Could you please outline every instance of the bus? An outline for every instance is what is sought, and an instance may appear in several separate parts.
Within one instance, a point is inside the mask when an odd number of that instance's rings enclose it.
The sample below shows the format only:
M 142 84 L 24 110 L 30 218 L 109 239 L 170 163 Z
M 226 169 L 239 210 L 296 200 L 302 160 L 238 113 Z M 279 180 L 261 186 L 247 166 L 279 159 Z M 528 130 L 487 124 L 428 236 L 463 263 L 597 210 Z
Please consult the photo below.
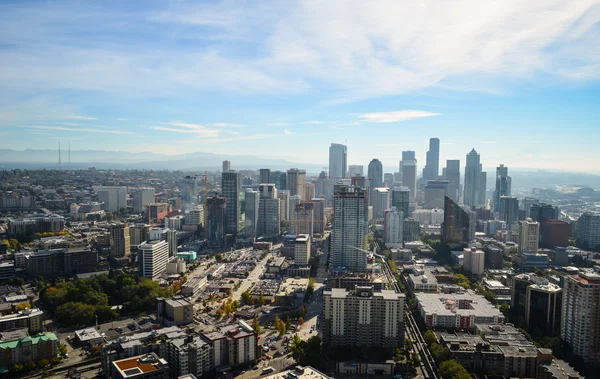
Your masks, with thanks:
M 265 367 L 267 368 L 263 368 L 262 371 L 261 375 L 265 375 L 273 372 L 275 370 L 271 367 Z

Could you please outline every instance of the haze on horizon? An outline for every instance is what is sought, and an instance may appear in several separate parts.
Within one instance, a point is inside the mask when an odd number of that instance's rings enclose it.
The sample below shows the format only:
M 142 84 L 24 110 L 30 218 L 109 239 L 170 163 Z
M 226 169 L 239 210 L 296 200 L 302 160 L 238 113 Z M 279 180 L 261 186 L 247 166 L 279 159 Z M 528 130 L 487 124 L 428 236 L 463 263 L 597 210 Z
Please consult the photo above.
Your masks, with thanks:
M 0 137 L 3 149 L 56 149 L 59 140 L 73 149 L 163 153 L 171 155 L 198 151 L 229 155 L 250 155 L 316 164 L 327 162 L 328 147 L 331 141 L 348 145 L 348 164 L 366 164 L 376 156 L 387 166 L 396 166 L 403 150 L 416 150 L 419 163 L 424 163 L 429 137 L 441 138 L 440 160 L 460 159 L 463 167 L 466 154 L 475 147 L 485 168 L 502 163 L 511 168 L 535 168 L 599 173 L 600 70 L 600 2 L 593 0 L 533 2 L 510 1 L 491 4 L 478 1 L 435 2 L 383 1 L 377 5 L 350 1 L 330 2 L 295 1 L 277 2 L 164 2 L 139 0 L 130 2 L 8 1 L 0 3 L 0 62 Z

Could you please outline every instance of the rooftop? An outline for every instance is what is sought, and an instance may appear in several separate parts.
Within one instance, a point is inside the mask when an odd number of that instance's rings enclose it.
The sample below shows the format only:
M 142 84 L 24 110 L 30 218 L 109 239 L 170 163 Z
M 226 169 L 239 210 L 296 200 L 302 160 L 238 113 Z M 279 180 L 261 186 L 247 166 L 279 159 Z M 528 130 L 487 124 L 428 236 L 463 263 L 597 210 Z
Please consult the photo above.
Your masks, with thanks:
M 97 329 L 91 328 L 87 328 L 89 329 L 84 329 L 76 331 L 75 330 L 75 334 L 80 341 L 82 342 L 99 339 L 103 337 L 98 333 Z
M 154 352 L 149 354 L 129 358 L 113 362 L 113 364 L 119 371 L 122 377 L 127 378 L 132 377 L 161 369 L 164 369 L 168 367 L 167 361 L 158 357 Z
M 306 366 L 304 367 L 300 366 L 296 366 L 294 369 L 280 372 L 276 374 L 264 377 L 271 379 L 294 379 L 309 378 L 316 379 L 321 378 L 325 379 L 329 379 L 331 378 L 315 369 L 310 366 Z
M 428 314 L 434 314 L 440 316 L 457 316 L 496 317 L 500 320 L 504 319 L 504 315 L 481 295 L 477 295 L 471 292 L 463 293 L 443 294 L 415 293 L 419 308 Z
M 577 372 L 577 371 L 566 362 L 559 359 L 555 359 L 550 362 L 546 364 L 542 364 L 541 367 L 545 368 L 548 372 L 552 373 L 554 377 L 558 379 L 562 379 L 583 378 L 583 376 Z

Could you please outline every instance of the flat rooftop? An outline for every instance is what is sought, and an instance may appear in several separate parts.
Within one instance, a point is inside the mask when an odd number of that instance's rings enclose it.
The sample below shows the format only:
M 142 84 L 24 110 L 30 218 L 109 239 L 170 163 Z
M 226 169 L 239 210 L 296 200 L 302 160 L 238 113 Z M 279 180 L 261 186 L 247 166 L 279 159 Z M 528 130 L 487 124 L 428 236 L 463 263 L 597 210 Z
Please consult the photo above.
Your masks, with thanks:
M 482 296 L 468 292 L 464 293 L 444 294 L 415 293 L 415 296 L 420 308 L 427 314 L 434 314 L 440 316 L 456 316 L 497 317 L 503 320 L 504 316 L 499 310 Z
M 148 373 L 154 371 L 168 367 L 167 361 L 159 357 L 153 353 L 149 354 L 133 357 L 113 362 L 113 365 L 121 372 L 122 377 L 126 378 Z

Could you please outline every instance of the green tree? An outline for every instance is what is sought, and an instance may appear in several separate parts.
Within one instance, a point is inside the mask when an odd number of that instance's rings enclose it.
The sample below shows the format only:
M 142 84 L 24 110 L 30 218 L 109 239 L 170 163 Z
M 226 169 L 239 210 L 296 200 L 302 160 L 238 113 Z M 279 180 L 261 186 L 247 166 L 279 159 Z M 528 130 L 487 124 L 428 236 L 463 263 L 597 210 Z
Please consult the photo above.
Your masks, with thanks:
M 266 301 L 262 293 L 259 296 L 258 301 L 257 299 L 257 304 L 260 306 L 264 306 L 266 302 Z
M 17 363 L 10 367 L 10 372 L 13 373 L 17 374 L 22 372 L 24 371 L 24 367 L 23 364 Z
M 49 363 L 50 363 L 48 359 L 42 359 L 38 361 L 38 366 L 41 370 L 42 369 L 49 365 Z
M 242 291 L 241 297 L 242 303 L 245 305 L 251 304 L 250 303 L 251 296 L 248 290 L 243 292 Z
M 286 331 L 291 329 L 291 322 L 289 314 L 286 318 L 285 325 L 285 329 Z
M 67 354 L 67 348 L 65 344 L 60 344 L 59 347 L 59 354 L 63 355 L 63 356 Z
M 441 375 L 443 379 L 467 379 L 471 377 L 468 371 L 461 365 L 455 360 L 449 360 L 440 364 L 438 371 L 440 375 Z
M 216 254 L 215 257 L 216 262 L 218 263 L 222 262 L 223 259 L 222 254 L 218 253 L 220 254 Z
M 304 350 L 305 346 L 305 344 L 298 335 L 299 334 L 294 334 L 291 341 L 291 348 L 292 356 L 295 360 L 299 362 L 300 358 L 304 356 L 305 352 Z
M 24 370 L 25 372 L 29 372 L 34 370 L 38 367 L 37 366 L 34 361 L 28 361 L 24 366 Z
M 301 316 L 300 316 L 297 321 L 297 325 L 299 326 L 303 325 L 304 321 L 305 322 L 303 317 Z
M 431 346 L 431 351 L 433 356 L 437 363 L 438 362 L 443 362 L 449 360 L 451 356 L 450 350 L 447 348 L 437 343 L 433 343 Z
M 256 317 L 258 316 L 254 316 L 251 326 L 257 334 L 260 334 L 261 330 L 258 318 Z
M 433 331 L 429 330 L 427 330 L 423 336 L 425 342 L 430 348 L 432 345 L 432 344 L 437 342 L 437 339 Z
M 510 311 L 510 305 L 505 303 L 506 304 L 502 304 L 499 309 L 501 312 L 505 317 L 506 318 L 508 318 Z

